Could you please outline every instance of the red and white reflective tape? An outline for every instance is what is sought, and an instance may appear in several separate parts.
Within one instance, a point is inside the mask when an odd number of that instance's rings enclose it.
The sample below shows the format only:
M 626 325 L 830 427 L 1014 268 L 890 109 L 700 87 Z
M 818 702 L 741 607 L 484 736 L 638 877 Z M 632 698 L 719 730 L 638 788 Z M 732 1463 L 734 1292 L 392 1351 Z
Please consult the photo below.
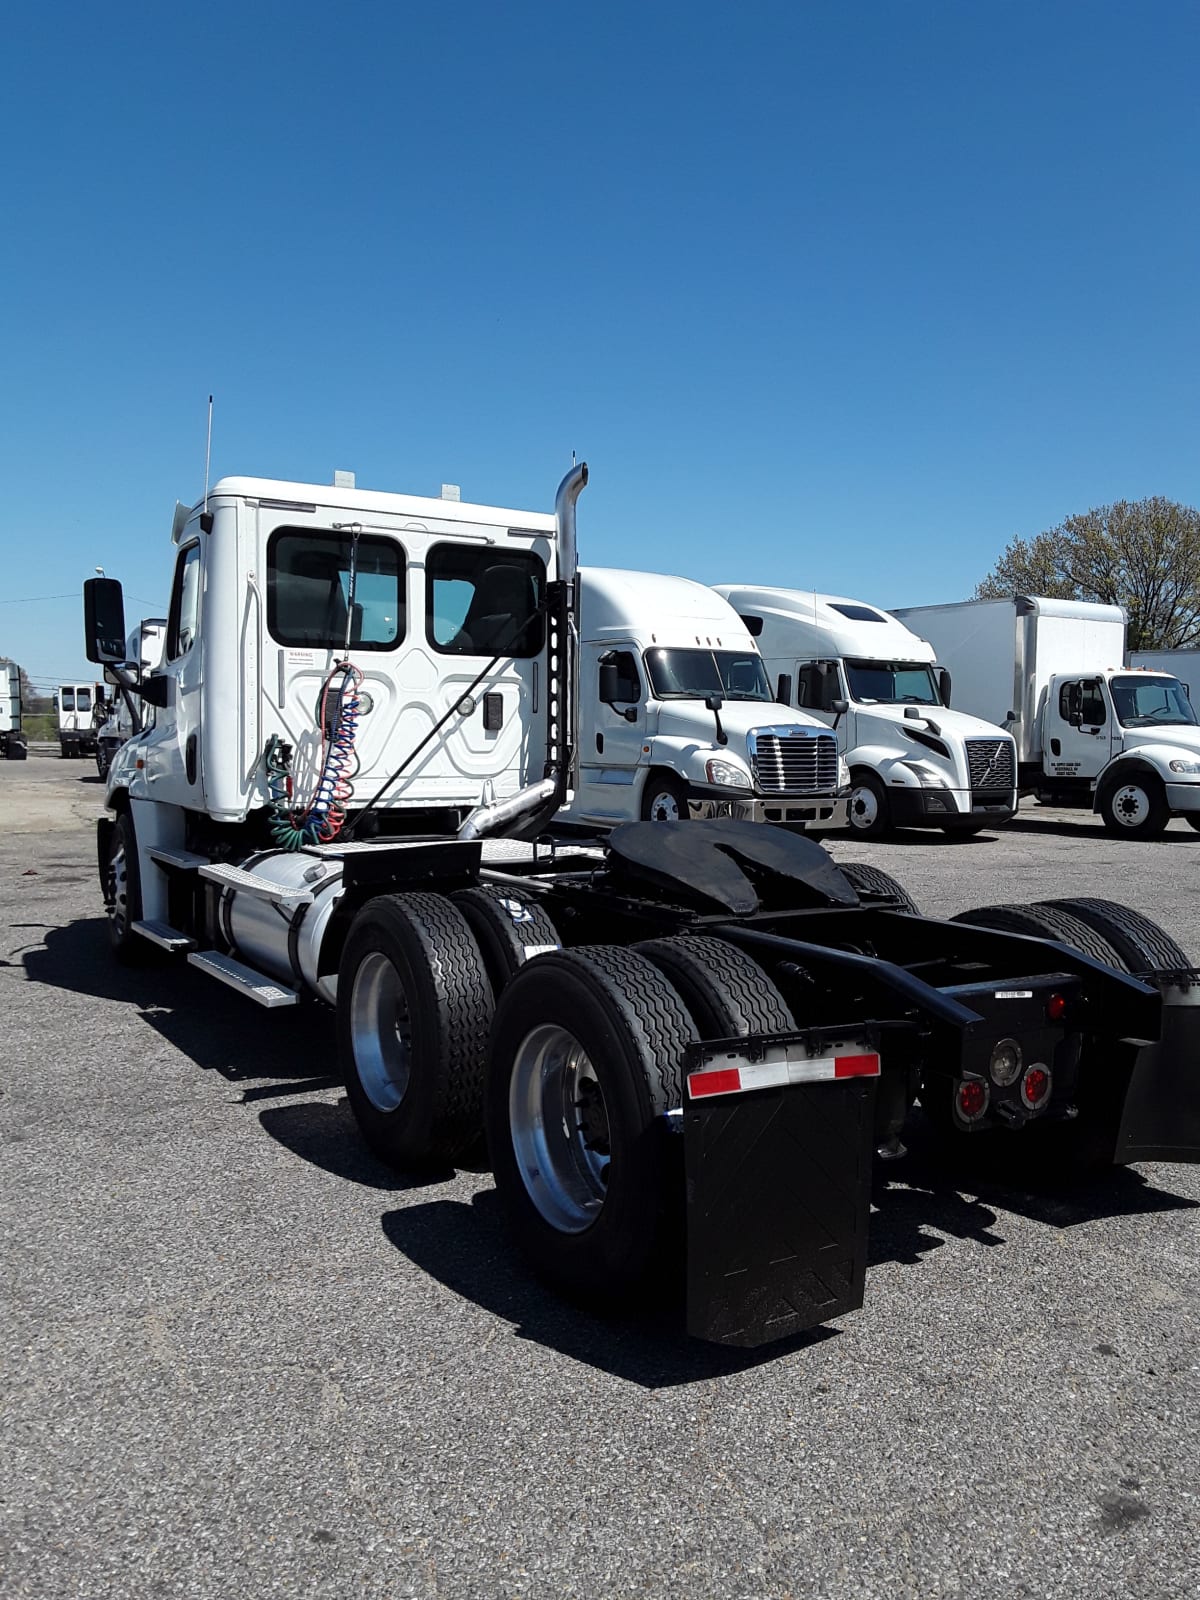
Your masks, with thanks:
M 880 1076 L 880 1059 L 878 1052 L 858 1052 L 820 1057 L 747 1063 L 734 1066 L 707 1067 L 689 1074 L 687 1084 L 689 1097 L 694 1099 L 804 1083 Z

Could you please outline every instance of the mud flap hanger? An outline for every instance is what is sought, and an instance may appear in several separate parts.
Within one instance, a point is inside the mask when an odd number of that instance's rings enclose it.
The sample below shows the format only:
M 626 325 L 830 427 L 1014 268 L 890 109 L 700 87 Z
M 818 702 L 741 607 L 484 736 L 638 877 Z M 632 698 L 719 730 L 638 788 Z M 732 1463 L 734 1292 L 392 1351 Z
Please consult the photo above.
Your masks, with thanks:
M 1162 997 L 1161 1033 L 1157 1041 L 1140 1047 L 1127 1086 L 1114 1157 L 1118 1164 L 1145 1161 L 1200 1163 L 1200 968 L 1182 972 L 1151 975 Z

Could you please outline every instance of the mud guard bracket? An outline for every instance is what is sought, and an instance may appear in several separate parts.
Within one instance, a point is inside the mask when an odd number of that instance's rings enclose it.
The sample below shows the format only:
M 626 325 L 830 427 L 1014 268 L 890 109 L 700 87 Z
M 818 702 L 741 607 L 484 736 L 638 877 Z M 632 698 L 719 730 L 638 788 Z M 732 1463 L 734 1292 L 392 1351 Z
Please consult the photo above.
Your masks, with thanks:
M 853 1082 L 812 1083 L 689 1102 L 683 1110 L 687 1209 L 687 1329 L 693 1337 L 747 1348 L 788 1337 L 861 1307 L 863 1302 L 870 1200 L 876 1079 Z

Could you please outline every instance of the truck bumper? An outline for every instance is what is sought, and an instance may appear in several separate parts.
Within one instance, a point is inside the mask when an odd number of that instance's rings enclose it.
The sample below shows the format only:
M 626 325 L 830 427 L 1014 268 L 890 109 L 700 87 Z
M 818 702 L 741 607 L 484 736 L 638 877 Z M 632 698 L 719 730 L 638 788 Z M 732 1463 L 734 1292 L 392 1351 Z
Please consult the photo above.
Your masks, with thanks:
M 1161 1036 L 1157 1042 L 1142 1046 L 1138 1051 L 1124 1101 L 1115 1154 L 1116 1163 L 1151 1161 L 1200 1163 L 1200 972 L 1184 975 L 1164 974 L 1154 980 L 1162 995 Z
M 848 796 L 827 795 L 762 797 L 752 796 L 731 796 L 729 792 L 693 787 L 689 792 L 692 814 L 698 818 L 729 817 L 738 820 L 787 826 L 793 831 L 844 829 L 848 824 Z
M 1172 812 L 1184 814 L 1200 812 L 1200 783 L 1193 782 L 1189 783 L 1169 783 L 1165 785 L 1167 801 Z
M 1000 803 L 972 804 L 972 792 L 945 788 L 902 788 L 897 786 L 887 789 L 893 820 L 897 826 L 950 828 L 955 825 L 974 826 L 981 824 L 1002 825 L 1014 816 L 1016 808 L 1015 796 Z

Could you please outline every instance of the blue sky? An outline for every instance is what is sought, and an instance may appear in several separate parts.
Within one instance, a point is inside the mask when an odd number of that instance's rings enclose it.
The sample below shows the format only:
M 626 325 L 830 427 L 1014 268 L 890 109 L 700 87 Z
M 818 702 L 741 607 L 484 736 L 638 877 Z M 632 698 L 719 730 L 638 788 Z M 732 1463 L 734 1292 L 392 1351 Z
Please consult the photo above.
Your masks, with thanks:
M 0 648 L 44 680 L 83 671 L 79 602 L 72 597 L 97 563 L 124 580 L 132 616 L 164 606 L 173 502 L 202 492 L 206 396 L 216 394 L 213 477 L 232 471 L 326 481 L 342 466 L 373 488 L 435 493 L 443 479 L 462 484 L 463 497 L 542 510 L 576 449 L 594 472 L 579 513 L 582 558 L 719 580 L 815 586 L 892 604 L 964 598 L 1014 533 L 1031 534 L 1095 503 L 1154 494 L 1200 503 L 1198 6 L 1025 3 L 606 4 L 54 4 L 9 13 L 0 70 L 3 386 Z

